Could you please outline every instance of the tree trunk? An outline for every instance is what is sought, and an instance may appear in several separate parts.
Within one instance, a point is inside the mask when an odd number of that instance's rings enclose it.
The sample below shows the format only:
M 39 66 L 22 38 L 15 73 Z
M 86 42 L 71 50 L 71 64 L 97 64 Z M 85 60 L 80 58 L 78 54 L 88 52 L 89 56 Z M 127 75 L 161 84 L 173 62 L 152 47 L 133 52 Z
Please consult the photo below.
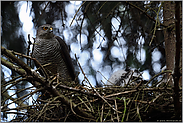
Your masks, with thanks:
M 163 11 L 163 17 L 164 25 L 168 27 L 164 29 L 164 33 L 165 47 L 166 63 L 166 67 L 168 70 L 172 70 L 173 72 L 175 60 L 175 32 L 174 27 L 175 27 L 174 23 L 175 25 L 175 19 L 174 17 L 175 13 L 174 11 L 175 5 L 176 4 L 170 1 L 166 1 L 168 2 L 164 2 Z M 169 80 L 169 85 L 173 86 L 173 84 L 172 75 L 171 78 Z M 168 79 L 168 74 L 167 77 Z

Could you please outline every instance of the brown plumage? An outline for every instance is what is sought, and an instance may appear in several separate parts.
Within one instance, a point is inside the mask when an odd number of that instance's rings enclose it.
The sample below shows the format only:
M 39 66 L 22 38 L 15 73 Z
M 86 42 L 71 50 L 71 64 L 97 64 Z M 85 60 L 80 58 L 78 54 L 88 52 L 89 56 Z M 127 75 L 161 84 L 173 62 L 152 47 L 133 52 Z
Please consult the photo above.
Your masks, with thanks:
M 47 24 L 43 25 L 38 28 L 36 36 L 34 49 L 33 54 L 33 58 L 35 58 L 39 61 L 41 65 L 43 65 L 51 63 L 51 64 L 44 67 L 48 74 L 51 75 L 56 75 L 58 72 L 59 76 L 59 79 L 68 81 L 69 80 L 74 80 L 75 78 L 75 74 L 74 69 L 71 58 L 70 57 L 67 45 L 66 44 L 60 37 L 54 35 L 53 32 L 53 28 L 51 25 Z

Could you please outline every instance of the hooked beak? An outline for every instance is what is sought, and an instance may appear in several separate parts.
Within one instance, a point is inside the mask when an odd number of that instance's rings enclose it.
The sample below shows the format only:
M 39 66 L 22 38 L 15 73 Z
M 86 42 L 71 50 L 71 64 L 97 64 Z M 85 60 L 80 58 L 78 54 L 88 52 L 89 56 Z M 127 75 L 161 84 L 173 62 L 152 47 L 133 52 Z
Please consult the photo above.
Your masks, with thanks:
M 49 33 L 52 33 L 53 32 L 53 28 L 49 28 Z

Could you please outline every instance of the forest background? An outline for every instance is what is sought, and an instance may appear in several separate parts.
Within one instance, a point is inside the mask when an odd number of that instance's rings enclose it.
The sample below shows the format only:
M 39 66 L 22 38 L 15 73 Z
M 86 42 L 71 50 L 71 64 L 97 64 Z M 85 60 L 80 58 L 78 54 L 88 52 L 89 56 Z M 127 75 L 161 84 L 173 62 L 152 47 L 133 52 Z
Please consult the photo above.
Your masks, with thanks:
M 104 86 L 111 74 L 120 69 L 138 69 L 142 74 L 144 80 L 150 80 L 152 77 L 161 72 L 164 65 L 169 70 L 176 72 L 176 65 L 183 67 L 182 66 L 182 50 L 181 52 L 182 43 L 180 43 L 176 49 L 177 29 L 175 21 L 176 6 L 175 2 L 144 1 L 140 2 L 107 2 L 103 1 L 97 2 L 82 1 L 62 2 L 43 2 L 19 1 L 15 2 L 1 1 L 1 45 L 7 49 L 11 50 L 17 55 L 19 53 L 27 55 L 31 55 L 32 45 L 29 43 L 33 43 L 38 26 L 48 23 L 53 25 L 55 28 L 54 33 L 64 39 L 69 48 L 71 57 L 73 61 L 75 68 L 78 73 L 78 77 L 81 83 L 85 77 L 85 75 L 93 86 L 100 87 Z M 9 96 L 13 95 L 12 98 L 19 98 L 31 92 L 29 89 L 35 87 L 25 79 L 15 84 L 8 84 L 6 83 L 19 76 L 16 71 L 9 69 L 4 63 L 1 67 L 1 90 L 6 90 L 1 96 L 1 100 L 7 103 L 12 102 L 11 98 L 7 99 L 4 93 L 8 94 Z M 1 120 L 12 120 L 15 114 L 5 114 L 1 112 Z M 32 98 L 26 98 L 28 104 L 31 105 L 33 100 L 40 94 L 35 92 Z M 182 18 L 180 18 L 179 29 L 179 36 L 182 37 Z M 180 7 L 179 17 L 182 17 L 182 2 L 178 2 Z M 30 64 L 26 57 L 18 57 L 26 63 Z M 162 76 L 158 76 L 152 83 L 160 80 Z M 180 50 L 179 58 L 175 58 L 177 54 L 176 50 Z M 84 75 L 78 66 L 78 62 L 80 63 L 81 67 L 85 74 Z M 17 107 L 17 104 L 12 103 L 10 107 Z M 1 56 L 1 58 L 8 59 L 4 56 Z M 17 91 L 24 89 L 21 93 Z M 181 42 L 182 38 L 177 40 Z M 179 60 L 178 64 L 175 59 Z M 179 77 L 180 72 L 177 72 Z M 33 65 L 32 68 L 36 69 Z

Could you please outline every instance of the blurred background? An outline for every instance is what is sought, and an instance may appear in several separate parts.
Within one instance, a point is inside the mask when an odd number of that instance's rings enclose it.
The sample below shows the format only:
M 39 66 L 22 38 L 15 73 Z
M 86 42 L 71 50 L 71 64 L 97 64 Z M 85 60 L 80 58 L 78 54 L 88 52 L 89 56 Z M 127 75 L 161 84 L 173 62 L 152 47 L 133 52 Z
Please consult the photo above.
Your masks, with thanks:
M 157 1 L 127 2 L 103 2 L 105 1 L 95 2 L 70 1 L 64 2 L 58 1 L 47 2 L 15 1 L 17 2 L 1 1 L 1 45 L 6 48 L 20 53 L 27 54 L 28 50 L 28 34 L 30 34 L 30 40 L 33 44 L 36 34 L 36 30 L 40 25 L 48 23 L 54 26 L 54 34 L 64 39 L 70 50 L 70 55 L 73 60 L 76 72 L 80 72 L 78 76 L 80 83 L 84 78 L 75 58 L 75 53 L 79 62 L 87 77 L 93 86 L 103 86 L 109 78 L 111 74 L 120 69 L 137 69 L 142 73 L 143 79 L 148 80 L 153 76 L 161 71 L 161 68 L 165 66 L 165 59 L 164 38 L 161 24 L 163 19 L 163 13 L 161 3 Z M 2 65 L 1 65 L 1 79 L 9 80 L 18 75 L 14 72 Z M 12 87 L 20 89 L 31 86 L 27 81 Z M 13 95 L 18 97 L 27 93 L 29 91 L 24 91 L 18 95 Z M 154 33 L 155 24 L 156 26 L 156 32 Z M 30 53 L 32 49 L 32 45 L 30 46 Z M 26 59 L 22 58 L 23 61 L 27 62 Z M 13 94 L 13 90 L 8 92 Z M 150 17 L 145 14 L 147 13 Z M 147 12 L 143 13 L 143 11 Z

